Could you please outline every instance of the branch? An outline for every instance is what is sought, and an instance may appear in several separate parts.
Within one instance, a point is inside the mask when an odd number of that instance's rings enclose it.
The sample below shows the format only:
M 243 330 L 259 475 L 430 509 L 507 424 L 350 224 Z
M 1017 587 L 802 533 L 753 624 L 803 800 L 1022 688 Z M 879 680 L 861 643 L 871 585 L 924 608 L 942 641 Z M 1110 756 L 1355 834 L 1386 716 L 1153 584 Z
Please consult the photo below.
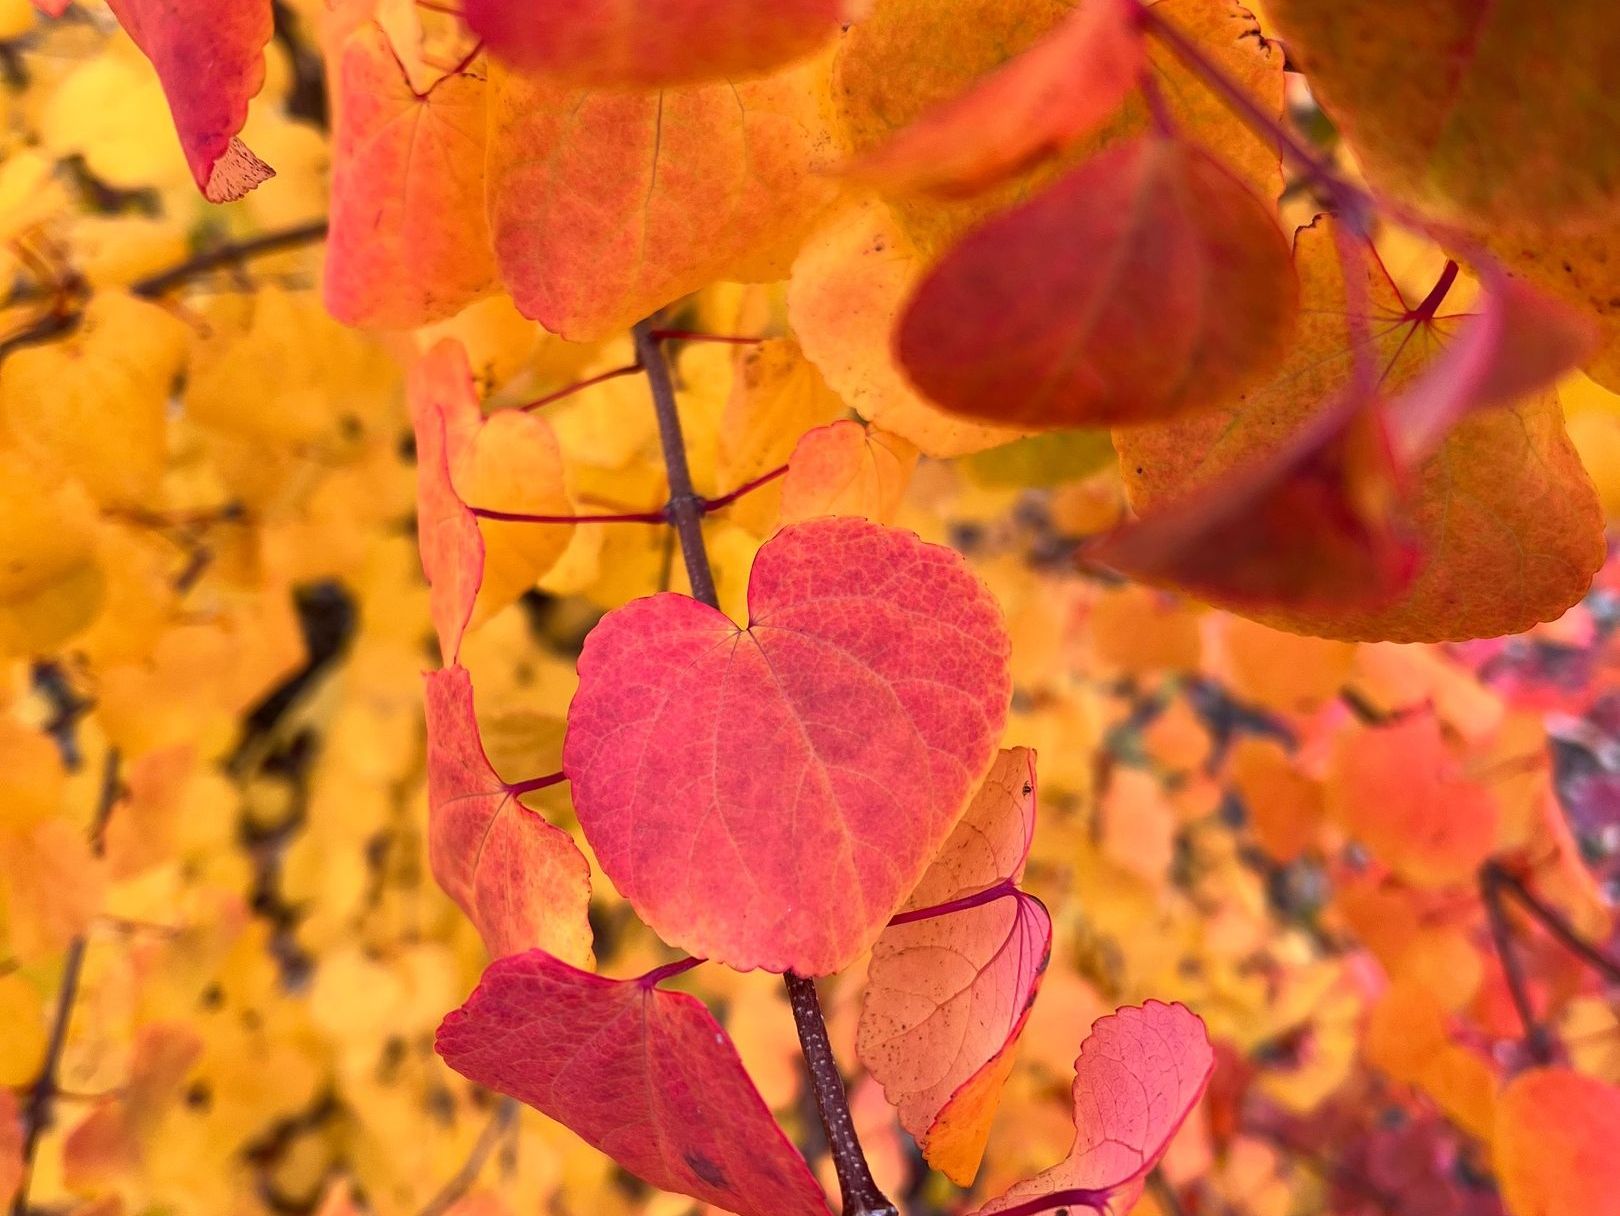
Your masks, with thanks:
M 460 1200 L 476 1181 L 490 1155 L 516 1117 L 518 1108 L 515 1099 L 503 1096 L 499 1100 L 489 1121 L 461 1167 L 428 1202 L 420 1211 L 418 1216 L 443 1216 Z
M 82 934 L 73 939 L 67 950 L 57 1002 L 41 1072 L 21 1113 L 23 1140 L 20 1157 L 21 1177 L 12 1207 L 12 1216 L 28 1216 L 33 1164 L 41 1136 L 50 1120 L 54 1098 L 60 1093 L 57 1078 L 81 978 L 88 939 Z M 104 831 L 120 792 L 120 753 L 116 747 L 107 751 L 100 795 L 91 829 L 91 849 L 98 858 L 102 853 Z
M 1548 1029 L 1542 1024 L 1535 1011 L 1521 957 L 1513 941 L 1513 932 L 1502 900 L 1501 887 L 1489 862 L 1481 870 L 1479 879 L 1482 902 L 1485 906 L 1493 940 L 1515 1010 L 1524 1031 L 1523 1040 L 1526 1050 L 1535 1062 L 1542 1065 L 1551 1063 L 1555 1055 Z
M 874 1183 L 855 1131 L 842 1078 L 832 1052 L 814 981 L 788 973 L 784 978 L 803 1052 L 840 1185 L 844 1216 L 897 1216 L 897 1209 Z M 694 597 L 718 610 L 719 602 L 701 528 L 706 503 L 694 490 L 670 372 L 661 347 L 659 333 L 652 317 L 635 326 L 633 334 L 636 356 L 647 377 L 656 414 L 669 485 L 668 516 L 678 538 Z
M 1620 985 L 1620 962 L 1578 933 L 1560 913 L 1532 892 L 1522 880 L 1495 861 L 1488 861 L 1481 869 L 1480 878 L 1482 889 L 1487 892 L 1487 905 L 1499 892 L 1508 894 L 1557 941 L 1612 984 Z
M 328 231 L 325 218 L 236 242 L 228 242 L 196 254 L 167 269 L 141 279 L 128 286 L 131 294 L 143 299 L 156 299 L 182 286 L 222 268 L 321 241 Z M 48 311 L 12 334 L 0 339 L 0 360 L 18 348 L 35 345 L 74 330 L 83 319 L 82 302 L 64 308 L 65 299 L 58 299 Z M 36 283 L 12 293 L 5 302 L 9 305 L 49 298 L 53 293 L 43 284 Z M 64 297 L 84 297 L 89 287 L 77 274 L 70 273 L 65 282 L 55 286 Z

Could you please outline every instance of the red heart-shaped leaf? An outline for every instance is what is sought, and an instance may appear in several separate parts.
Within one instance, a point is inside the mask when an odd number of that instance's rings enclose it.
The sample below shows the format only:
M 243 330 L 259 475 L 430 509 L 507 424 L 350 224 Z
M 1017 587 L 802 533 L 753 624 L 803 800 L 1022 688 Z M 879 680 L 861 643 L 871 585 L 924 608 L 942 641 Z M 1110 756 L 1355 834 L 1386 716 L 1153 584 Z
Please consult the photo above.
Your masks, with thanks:
M 905 532 L 847 518 L 814 520 L 784 529 L 762 547 L 751 573 L 747 629 L 694 599 L 670 593 L 636 601 L 606 615 L 585 641 L 563 758 L 580 821 L 603 869 L 647 923 L 672 944 L 737 967 L 824 975 L 841 969 L 870 945 L 954 827 L 999 741 L 1010 694 L 1009 643 L 997 604 L 956 554 Z

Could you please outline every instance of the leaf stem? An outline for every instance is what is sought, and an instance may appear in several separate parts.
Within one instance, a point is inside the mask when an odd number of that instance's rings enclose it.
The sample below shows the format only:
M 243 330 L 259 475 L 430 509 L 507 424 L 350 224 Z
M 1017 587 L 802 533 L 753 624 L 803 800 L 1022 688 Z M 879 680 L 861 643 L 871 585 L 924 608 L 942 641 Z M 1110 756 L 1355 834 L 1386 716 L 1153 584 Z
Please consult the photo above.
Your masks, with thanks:
M 814 981 L 788 972 L 784 979 L 799 1038 L 840 1185 L 844 1216 L 897 1216 L 897 1210 L 874 1182 L 856 1134 L 841 1073 L 832 1052 Z M 693 597 L 718 610 L 719 601 L 703 538 L 702 521 L 706 505 L 694 490 L 672 380 L 660 343 L 663 336 L 674 332 L 656 329 L 654 317 L 636 324 L 632 333 L 636 355 L 647 376 L 657 420 L 670 491 L 667 513 L 679 541 Z
M 521 412 L 529 412 L 566 398 L 591 387 L 619 378 L 640 372 L 642 369 L 639 363 L 631 363 L 576 382 L 517 407 Z
M 703 508 L 705 512 L 717 510 L 730 505 L 747 494 L 784 476 L 788 471 L 788 465 L 784 464 L 746 482 L 725 494 L 712 499 L 704 500 Z
M 694 969 L 708 960 L 695 957 L 687 957 L 655 968 L 641 976 L 636 982 L 644 989 L 650 990 L 664 981 Z
M 1107 1216 L 1110 1192 L 1106 1190 L 1090 1190 L 1077 1188 L 1056 1191 L 1001 1210 L 998 1216 L 1031 1216 L 1060 1209 L 1085 1208 L 1101 1216 Z
M 653 329 L 649 332 L 653 340 L 660 342 L 673 340 L 699 342 L 706 342 L 739 345 L 757 345 L 767 340 L 761 336 L 719 335 L 696 331 L 676 329 Z
M 475 517 L 494 521 L 536 524 L 625 523 L 662 523 L 667 521 L 663 512 L 643 512 L 575 515 L 550 515 L 510 512 L 470 505 L 468 509 Z
M 32 1170 L 40 1139 L 51 1118 L 53 1101 L 60 1092 L 57 1079 L 82 975 L 88 938 L 81 933 L 71 941 L 66 952 L 56 1008 L 41 1069 L 21 1113 L 23 1140 L 20 1156 L 21 1176 L 12 1206 L 13 1216 L 28 1216 Z M 120 793 L 120 751 L 112 747 L 106 754 L 100 794 L 91 830 L 92 853 L 102 856 L 104 831 Z
M 1016 884 L 1010 880 L 1003 880 L 989 888 L 939 904 L 897 914 L 888 921 L 889 927 L 917 922 L 988 904 L 1019 893 Z
M 559 784 L 568 779 L 563 771 L 559 771 L 522 781 L 506 784 L 506 792 L 513 795 L 520 795 L 542 789 Z
M 1248 93 L 1202 53 L 1200 48 L 1150 6 L 1141 6 L 1138 19 L 1143 29 L 1162 43 L 1214 92 L 1224 105 L 1267 142 L 1274 142 L 1281 152 L 1297 163 L 1308 181 L 1320 186 L 1349 224 L 1363 235 L 1370 233 L 1372 217 L 1378 208 L 1370 196 L 1337 173 L 1327 161 L 1313 152 L 1279 118 L 1267 113 Z

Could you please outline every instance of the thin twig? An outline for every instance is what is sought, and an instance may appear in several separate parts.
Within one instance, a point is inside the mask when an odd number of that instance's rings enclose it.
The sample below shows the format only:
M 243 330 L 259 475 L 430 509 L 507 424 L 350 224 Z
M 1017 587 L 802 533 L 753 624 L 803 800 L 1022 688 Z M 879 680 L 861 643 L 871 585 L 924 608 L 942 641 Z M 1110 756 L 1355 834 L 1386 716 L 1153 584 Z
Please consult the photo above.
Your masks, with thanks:
M 788 973 L 784 978 L 809 1075 L 840 1184 L 844 1216 L 896 1216 L 897 1210 L 874 1182 L 854 1128 L 843 1080 L 832 1052 L 814 981 Z M 633 336 L 637 358 L 646 373 L 655 409 L 670 491 L 667 513 L 678 537 L 693 597 L 718 610 L 719 602 L 701 528 L 706 503 L 694 491 L 673 385 L 660 341 L 653 317 L 635 326 Z
M 1552 936 L 1561 944 L 1611 983 L 1620 985 L 1620 962 L 1578 933 L 1560 913 L 1531 891 L 1522 880 L 1495 861 L 1485 863 L 1481 871 L 1481 884 L 1506 892 Z
M 417 1216 L 443 1216 L 461 1199 L 477 1180 L 489 1157 L 517 1115 L 518 1105 L 514 1098 L 502 1097 L 498 1102 L 490 1119 L 462 1166 L 427 1203 Z
M 171 267 L 138 280 L 128 287 L 130 293 L 140 298 L 155 299 L 219 269 L 273 253 L 281 252 L 320 241 L 328 232 L 325 218 L 240 241 L 224 243 L 194 255 Z M 35 345 L 75 330 L 85 315 L 82 302 L 66 308 L 67 299 L 57 299 L 51 308 L 20 329 L 0 339 L 0 360 L 18 348 Z M 7 305 L 45 299 L 54 293 L 83 298 L 88 290 L 82 279 L 72 275 L 64 284 L 52 284 L 53 292 L 37 283 L 10 294 Z
M 1549 1064 L 1554 1057 L 1553 1046 L 1547 1029 L 1536 1014 L 1521 956 L 1514 942 L 1512 928 L 1502 901 L 1501 886 L 1488 862 L 1481 870 L 1479 877 L 1481 897 L 1485 907 L 1494 945 L 1501 964 L 1511 999 L 1524 1032 L 1523 1041 L 1530 1056 L 1539 1064 Z
M 58 1075 L 82 975 L 88 937 L 82 934 L 73 939 L 66 952 L 55 1012 L 41 1069 L 21 1113 L 23 1140 L 20 1157 L 21 1176 L 12 1206 L 13 1216 L 27 1216 L 33 1165 L 40 1139 L 51 1118 L 53 1102 L 58 1093 Z M 120 793 L 120 752 L 112 747 L 106 754 L 101 790 L 90 832 L 91 851 L 98 857 L 102 855 L 105 829 Z

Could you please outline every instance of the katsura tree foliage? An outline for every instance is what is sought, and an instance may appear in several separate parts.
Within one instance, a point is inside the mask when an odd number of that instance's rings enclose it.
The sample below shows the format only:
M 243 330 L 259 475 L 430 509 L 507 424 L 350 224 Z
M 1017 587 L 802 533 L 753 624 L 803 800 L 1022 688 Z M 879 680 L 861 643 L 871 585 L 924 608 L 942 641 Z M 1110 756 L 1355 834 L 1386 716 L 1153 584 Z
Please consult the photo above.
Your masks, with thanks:
M 425 1213 L 722 1209 L 748 1216 L 926 1212 L 1557 1213 L 1620 1211 L 1620 955 L 1614 947 L 1615 600 L 1605 527 L 1620 493 L 1620 22 L 1604 3 L 1169 0 L 118 0 L 0 4 L 11 113 L 0 206 L 12 287 L 0 349 L 0 644 L 13 671 L 5 696 L 0 1192 L 15 1211 Z

